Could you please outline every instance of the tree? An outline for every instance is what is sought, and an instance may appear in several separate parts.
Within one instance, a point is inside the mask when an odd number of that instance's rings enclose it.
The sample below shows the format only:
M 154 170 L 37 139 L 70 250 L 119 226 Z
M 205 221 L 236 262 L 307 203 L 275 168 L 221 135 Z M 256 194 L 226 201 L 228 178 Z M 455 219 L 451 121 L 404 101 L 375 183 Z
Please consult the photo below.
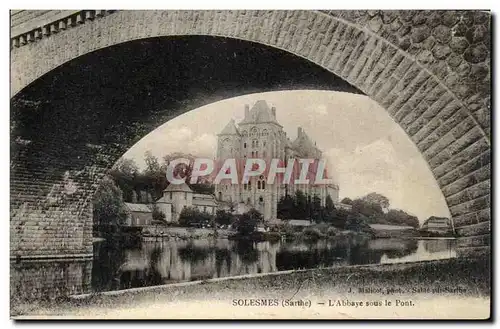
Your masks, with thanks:
M 215 222 L 220 225 L 229 225 L 233 222 L 234 218 L 234 217 L 230 212 L 223 210 L 217 210 L 215 218 Z
M 325 200 L 325 206 L 328 211 L 331 211 L 335 209 L 334 203 L 330 195 L 328 194 Z
M 146 165 L 145 172 L 146 174 L 155 175 L 156 175 L 163 172 L 162 171 L 159 163 L 158 158 L 153 155 L 152 155 L 151 151 L 146 151 L 144 156 L 144 160 Z
M 133 159 L 123 158 L 122 158 L 118 160 L 118 162 L 113 166 L 113 170 L 119 172 L 124 176 L 128 178 L 132 179 L 137 175 L 139 174 L 139 168 L 136 163 Z
M 111 177 L 105 176 L 94 197 L 93 202 L 93 216 L 95 223 L 101 226 L 108 227 L 116 229 L 120 225 L 124 224 L 127 218 L 128 212 L 123 201 L 123 195 L 121 190 L 116 185 Z
M 250 209 L 250 210 L 245 213 L 247 214 L 258 223 L 263 221 L 263 215 L 257 210 L 253 208 Z
M 146 167 L 142 174 L 139 184 L 146 187 L 146 191 L 147 190 L 153 191 L 154 199 L 161 197 L 163 190 L 168 186 L 168 182 L 166 177 L 166 173 L 161 167 L 157 157 L 153 156 L 151 151 L 145 152 L 145 156 L 144 160 L 146 164 Z
M 310 204 L 311 214 L 311 220 L 313 220 L 316 222 L 323 222 L 323 208 L 321 204 L 321 200 L 319 196 L 318 195 L 314 195 L 312 199 Z
M 153 208 L 152 215 L 153 222 L 154 221 L 164 222 L 166 221 L 166 217 L 164 213 L 159 210 L 155 205 Z
M 386 222 L 385 218 L 384 213 L 379 203 L 374 203 L 368 202 L 363 198 L 361 199 L 355 199 L 352 204 L 352 212 L 357 214 L 361 214 L 367 217 L 367 221 L 370 223 L 382 223 Z
M 295 194 L 294 215 L 293 213 L 294 218 L 305 219 L 308 217 L 308 201 L 305 195 L 301 190 L 297 190 Z
M 402 210 L 391 209 L 385 216 L 388 224 L 413 226 L 411 227 L 419 228 L 419 222 L 417 217 L 409 214 Z
M 277 206 L 277 214 L 278 218 L 285 220 L 292 219 L 294 218 L 295 206 L 295 201 L 293 197 L 289 195 L 286 195 L 281 198 L 280 199 Z
M 209 213 L 199 211 L 197 208 L 191 207 L 185 207 L 181 212 L 179 218 L 179 224 L 182 226 L 200 226 L 206 224 L 212 223 L 213 218 Z
M 390 205 L 389 200 L 388 198 L 378 193 L 372 192 L 362 198 L 363 201 L 373 204 L 378 204 L 381 208 L 382 210 L 386 210 L 388 209 Z
M 237 230 L 239 234 L 243 236 L 247 236 L 255 232 L 256 231 L 258 222 L 262 220 L 262 215 L 256 210 L 252 208 L 247 212 L 241 215 L 237 223 Z
M 345 198 L 341 200 L 341 203 L 349 205 L 352 205 L 353 201 L 353 200 L 347 197 L 345 197 Z
M 367 218 L 361 214 L 356 214 L 350 213 L 347 217 L 344 228 L 347 230 L 350 230 L 356 232 L 362 232 L 370 234 L 373 234 L 373 229 L 369 226 L 367 222 Z

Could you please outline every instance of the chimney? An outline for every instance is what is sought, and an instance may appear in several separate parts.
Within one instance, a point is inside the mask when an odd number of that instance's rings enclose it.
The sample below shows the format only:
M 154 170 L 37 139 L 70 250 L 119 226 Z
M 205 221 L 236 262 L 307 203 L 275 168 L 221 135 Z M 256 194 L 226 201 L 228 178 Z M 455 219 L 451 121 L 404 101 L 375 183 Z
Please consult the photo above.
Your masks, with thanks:
M 245 117 L 246 119 L 249 115 L 249 106 L 247 103 L 245 106 Z
M 302 128 L 300 127 L 298 127 L 297 132 L 297 137 L 301 137 L 302 135 Z
M 272 107 L 271 110 L 273 117 L 276 118 L 276 107 Z

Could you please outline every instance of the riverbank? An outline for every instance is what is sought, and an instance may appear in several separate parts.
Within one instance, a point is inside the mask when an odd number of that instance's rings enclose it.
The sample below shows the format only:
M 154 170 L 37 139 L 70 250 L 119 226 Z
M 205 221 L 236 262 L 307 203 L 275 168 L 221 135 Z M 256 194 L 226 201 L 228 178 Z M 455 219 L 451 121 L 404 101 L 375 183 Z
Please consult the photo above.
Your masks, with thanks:
M 155 241 L 159 239 L 168 238 L 179 239 L 183 240 L 194 239 L 221 238 L 225 238 L 234 233 L 229 230 L 219 229 L 215 230 L 206 228 L 189 228 L 185 227 L 163 226 L 152 226 L 144 228 L 141 234 L 141 239 L 144 241 Z
M 225 229 L 194 228 L 165 226 L 152 226 L 144 228 L 141 234 L 141 240 L 146 242 L 159 240 L 169 238 L 184 240 L 197 239 L 205 239 L 212 238 L 238 240 L 242 239 L 247 240 L 251 240 L 256 242 L 267 241 L 274 242 L 284 239 L 289 241 L 293 240 L 316 241 L 322 239 L 334 239 L 351 238 L 355 239 L 366 240 L 370 238 L 368 234 L 361 232 L 356 232 L 348 230 L 340 230 L 330 226 L 318 228 L 317 226 L 308 227 L 298 230 L 290 230 L 278 232 L 276 231 L 265 231 L 263 232 L 257 231 L 245 236 L 241 236 L 235 230 Z
M 488 260 L 483 258 L 474 260 L 456 259 L 400 264 L 339 267 L 281 272 L 241 277 L 210 280 L 128 290 L 117 292 L 88 295 L 81 298 L 66 298 L 55 303 L 33 303 L 21 305 L 11 305 L 11 316 L 18 318 L 67 318 L 71 319 L 86 318 L 102 319 L 143 318 L 168 319 L 189 318 L 248 318 L 330 318 L 390 318 L 397 314 L 397 318 L 489 318 L 490 272 Z M 338 300 L 362 301 L 367 302 L 390 301 L 393 306 L 374 306 L 358 308 L 351 306 L 329 307 L 328 303 Z M 280 306 L 238 306 L 238 303 L 250 303 L 256 299 L 277 300 Z M 395 306 L 396 300 L 412 302 L 413 306 Z M 310 301 L 311 307 L 299 306 L 298 301 Z M 282 307 L 291 301 L 297 301 L 297 307 Z

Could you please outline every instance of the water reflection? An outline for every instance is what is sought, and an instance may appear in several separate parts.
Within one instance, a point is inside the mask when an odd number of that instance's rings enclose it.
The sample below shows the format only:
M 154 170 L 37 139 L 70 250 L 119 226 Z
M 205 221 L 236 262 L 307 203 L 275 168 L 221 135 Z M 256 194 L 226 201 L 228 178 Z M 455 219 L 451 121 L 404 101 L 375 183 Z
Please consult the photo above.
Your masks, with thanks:
M 305 268 L 310 268 L 349 265 L 386 263 L 416 261 L 456 257 L 454 240 L 375 239 L 362 243 L 342 240 L 336 241 L 319 241 L 315 243 L 293 242 L 271 242 L 233 241 L 222 240 L 194 240 L 190 241 L 178 240 L 151 242 L 145 242 L 133 248 L 129 247 L 120 249 L 106 242 L 96 243 L 92 280 L 93 290 L 103 291 L 195 280 Z

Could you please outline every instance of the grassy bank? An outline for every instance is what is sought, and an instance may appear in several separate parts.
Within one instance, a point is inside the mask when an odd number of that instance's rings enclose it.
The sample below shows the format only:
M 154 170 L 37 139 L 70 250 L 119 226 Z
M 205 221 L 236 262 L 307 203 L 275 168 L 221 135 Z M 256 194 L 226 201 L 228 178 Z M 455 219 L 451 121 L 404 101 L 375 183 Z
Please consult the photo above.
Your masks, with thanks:
M 151 305 L 165 305 L 203 301 L 209 299 L 228 303 L 235 298 L 319 298 L 323 296 L 344 296 L 352 289 L 356 290 L 361 287 L 368 287 L 374 289 L 402 289 L 397 295 L 430 298 L 428 294 L 413 293 L 413 289 L 442 289 L 441 293 L 433 295 L 442 298 L 470 297 L 479 298 L 490 298 L 490 266 L 486 258 L 472 260 L 468 259 L 454 259 L 416 263 L 362 266 L 354 266 L 293 271 L 242 278 L 231 278 L 219 280 L 209 280 L 196 284 L 160 286 L 139 290 L 124 291 L 116 295 L 95 294 L 87 298 L 77 299 L 67 298 L 51 303 L 35 303 L 11 305 L 11 316 L 25 315 L 90 314 L 97 312 L 143 308 L 147 309 Z M 460 293 L 446 291 L 458 288 L 462 289 Z

